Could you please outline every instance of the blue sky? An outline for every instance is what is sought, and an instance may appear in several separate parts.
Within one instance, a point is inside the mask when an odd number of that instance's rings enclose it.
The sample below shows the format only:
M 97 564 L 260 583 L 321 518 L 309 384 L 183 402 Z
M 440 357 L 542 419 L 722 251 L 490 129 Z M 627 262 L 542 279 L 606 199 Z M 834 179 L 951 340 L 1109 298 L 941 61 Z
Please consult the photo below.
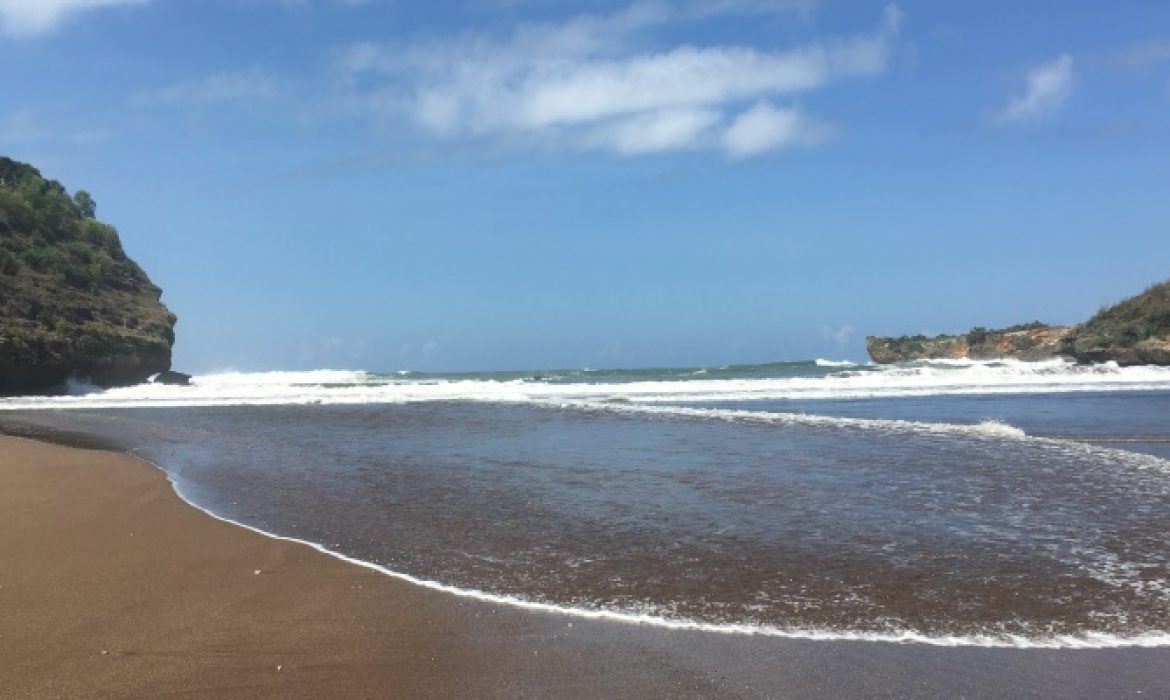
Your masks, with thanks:
M 86 188 L 180 318 L 174 366 L 190 371 L 330 367 L 436 370 L 727 364 L 821 357 L 863 359 L 865 334 L 937 333 L 1029 321 L 1072 322 L 1170 275 L 1170 3 L 731 0 L 416 3 L 366 0 L 0 0 L 0 153 L 30 162 L 71 188 Z

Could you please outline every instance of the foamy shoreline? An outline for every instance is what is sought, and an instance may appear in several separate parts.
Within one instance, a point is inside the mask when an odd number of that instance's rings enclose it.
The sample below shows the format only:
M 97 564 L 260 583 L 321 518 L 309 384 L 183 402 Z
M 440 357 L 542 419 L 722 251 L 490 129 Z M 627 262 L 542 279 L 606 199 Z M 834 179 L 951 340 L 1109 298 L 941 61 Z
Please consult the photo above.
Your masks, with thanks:
M 570 607 L 459 587 L 410 575 L 375 563 L 346 555 L 317 542 L 273 533 L 217 514 L 197 504 L 185 495 L 172 480 L 176 494 L 188 505 L 214 519 L 278 541 L 300 544 L 349 564 L 424 588 L 457 597 L 551 615 L 629 625 L 640 625 L 672 631 L 827 642 L 851 642 L 924 645 L 928 646 L 1024 649 L 1063 649 L 1170 648 L 1170 633 L 1159 632 L 1127 636 L 1098 633 L 1044 637 L 973 635 L 937 636 L 910 630 L 894 630 L 883 632 L 823 629 L 790 629 L 760 625 L 711 623 L 616 610 Z M 156 468 L 163 469 L 146 460 L 142 460 Z

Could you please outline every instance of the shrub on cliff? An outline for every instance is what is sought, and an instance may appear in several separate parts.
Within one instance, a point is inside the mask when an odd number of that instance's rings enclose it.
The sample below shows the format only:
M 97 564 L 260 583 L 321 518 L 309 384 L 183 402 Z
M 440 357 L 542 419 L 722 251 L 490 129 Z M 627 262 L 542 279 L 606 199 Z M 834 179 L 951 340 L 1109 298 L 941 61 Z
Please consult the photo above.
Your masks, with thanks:
M 985 327 L 977 326 L 971 329 L 966 335 L 966 339 L 968 346 L 974 346 L 979 345 L 988 340 L 989 332 Z
M 19 270 L 20 264 L 18 259 L 7 250 L 0 249 L 0 274 L 7 275 L 14 275 Z
M 0 272 L 13 276 L 23 266 L 76 288 L 87 289 L 106 284 L 111 284 L 134 290 L 149 282 L 140 268 L 125 256 L 115 228 L 92 218 L 97 206 L 90 194 L 81 191 L 71 197 L 59 183 L 42 178 L 36 169 L 0 158 Z
M 1140 294 L 1103 309 L 1079 327 L 1074 340 L 1075 347 L 1081 350 L 1091 350 L 1108 347 L 1130 348 L 1151 338 L 1170 338 L 1170 280 L 1150 287 Z

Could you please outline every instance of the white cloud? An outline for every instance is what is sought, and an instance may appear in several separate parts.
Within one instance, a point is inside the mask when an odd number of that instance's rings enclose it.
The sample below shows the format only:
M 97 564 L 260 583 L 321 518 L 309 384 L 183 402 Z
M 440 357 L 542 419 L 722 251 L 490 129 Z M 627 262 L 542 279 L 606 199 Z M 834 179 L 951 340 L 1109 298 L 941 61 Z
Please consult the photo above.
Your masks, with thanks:
M 597 147 L 624 155 L 632 155 L 692 148 L 702 143 L 705 135 L 719 122 L 721 116 L 718 111 L 707 109 L 679 108 L 637 113 L 605 124 L 588 133 L 581 144 L 586 147 Z
M 870 34 L 782 49 L 737 45 L 713 46 L 677 45 L 647 51 L 648 31 L 659 25 L 717 15 L 807 8 L 808 3 L 749 0 L 714 0 L 691 4 L 639 3 L 611 15 L 583 15 L 560 22 L 521 25 L 504 38 L 470 33 L 397 49 L 358 43 L 339 54 L 337 64 L 351 90 L 350 103 L 383 116 L 406 116 L 436 139 L 503 138 L 556 148 L 597 148 L 624 155 L 698 148 L 719 148 L 740 157 L 794 144 L 814 142 L 812 123 L 793 109 L 776 108 L 763 102 L 823 88 L 844 79 L 878 75 L 886 69 L 902 14 L 894 7 L 888 8 L 880 28 Z
M 120 6 L 143 5 L 153 0 L 0 0 L 0 32 L 13 36 L 34 36 L 50 33 L 72 17 L 90 10 Z M 376 0 L 329 0 L 333 4 L 356 8 L 372 4 Z M 310 0 L 279 0 L 288 7 L 306 7 L 311 4 Z
M 863 42 L 831 51 L 820 47 L 783 52 L 768 53 L 746 48 L 699 48 L 684 46 L 666 52 L 618 60 L 590 61 L 550 75 L 527 75 L 518 91 L 504 83 L 499 94 L 487 95 L 489 101 L 480 101 L 480 94 L 468 94 L 459 115 L 470 126 L 479 126 L 485 118 L 527 128 L 590 121 L 620 114 L 681 107 L 717 104 L 763 95 L 784 95 L 818 87 L 836 76 L 873 74 L 885 66 L 884 46 L 873 42 Z M 494 100 L 507 97 L 516 98 L 507 102 Z
M 272 101 L 284 94 L 282 82 L 261 69 L 254 68 L 246 71 L 229 71 L 221 72 L 196 80 L 180 83 L 137 95 L 134 102 L 144 105 L 184 105 L 207 106 L 233 102 L 250 103 Z
M 48 33 L 55 29 L 64 21 L 85 11 L 108 7 L 144 4 L 150 0 L 0 0 L 0 24 L 5 34 L 16 36 L 30 36 Z
M 1072 56 L 1064 54 L 1052 61 L 1038 66 L 1029 71 L 1026 77 L 1026 87 L 1023 93 L 1011 99 L 1007 106 L 994 117 L 994 121 L 999 124 L 1012 124 L 1036 122 L 1056 112 L 1067 100 L 1072 93 L 1074 81 Z
M 810 120 L 794 108 L 777 108 L 766 102 L 760 102 L 737 117 L 723 134 L 723 145 L 728 155 L 738 158 L 747 157 L 778 148 L 799 145 L 811 145 L 829 138 L 832 132 L 830 127 Z

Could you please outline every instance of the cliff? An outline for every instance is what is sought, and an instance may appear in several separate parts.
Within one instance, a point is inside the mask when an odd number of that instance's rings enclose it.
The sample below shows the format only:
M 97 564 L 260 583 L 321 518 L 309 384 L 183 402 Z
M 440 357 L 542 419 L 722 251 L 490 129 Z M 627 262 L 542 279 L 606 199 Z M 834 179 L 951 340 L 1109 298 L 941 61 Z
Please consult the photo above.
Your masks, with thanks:
M 997 330 L 989 330 L 977 327 L 962 335 L 883 337 L 866 337 L 867 350 L 875 363 L 886 363 L 926 359 L 966 358 L 971 359 L 992 359 L 1011 358 L 1030 361 L 1066 357 L 1081 362 L 1097 362 L 1114 361 L 1123 366 L 1143 364 L 1170 365 L 1170 281 L 1151 287 L 1141 294 L 1104 309 L 1087 321 L 1073 326 L 1048 326 L 1038 322 Z
M 115 228 L 94 218 L 96 204 L 84 190 L 70 196 L 61 183 L 43 178 L 34 167 L 0 156 L 0 394 L 50 392 L 62 389 L 67 378 L 73 377 L 104 386 L 134 384 L 170 367 L 176 317 L 160 302 L 161 290 L 153 284 L 144 271 L 125 254 Z
M 1103 309 L 1087 321 L 1075 327 L 1065 340 L 1063 352 L 1081 362 L 1114 361 L 1121 365 L 1153 364 L 1158 365 L 1170 365 L 1170 281 L 1151 286 L 1143 293 Z
M 867 350 L 875 363 L 886 363 L 926 359 L 985 359 L 1013 358 L 1031 361 L 1047 359 L 1060 355 L 1067 335 L 1073 327 L 1034 323 L 998 330 L 989 330 L 977 327 L 964 335 L 910 336 L 891 338 L 870 336 L 866 338 Z

